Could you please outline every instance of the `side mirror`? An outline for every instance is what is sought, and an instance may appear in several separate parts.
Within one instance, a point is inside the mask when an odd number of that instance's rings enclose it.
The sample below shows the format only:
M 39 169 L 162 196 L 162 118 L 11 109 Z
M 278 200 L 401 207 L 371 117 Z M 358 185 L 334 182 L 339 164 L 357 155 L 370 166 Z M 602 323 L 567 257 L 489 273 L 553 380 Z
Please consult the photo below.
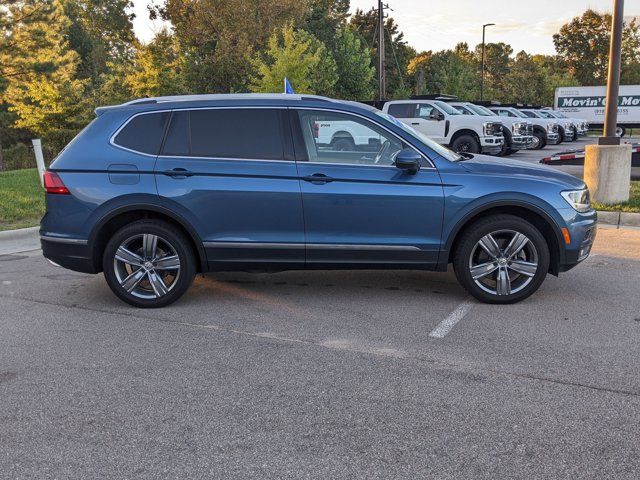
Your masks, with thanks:
M 398 153 L 395 160 L 395 166 L 409 174 L 413 174 L 417 173 L 420 168 L 422 158 L 421 154 L 410 148 L 405 148 Z
M 444 119 L 444 115 L 440 112 L 434 109 L 430 114 L 429 118 L 433 120 L 440 121 Z

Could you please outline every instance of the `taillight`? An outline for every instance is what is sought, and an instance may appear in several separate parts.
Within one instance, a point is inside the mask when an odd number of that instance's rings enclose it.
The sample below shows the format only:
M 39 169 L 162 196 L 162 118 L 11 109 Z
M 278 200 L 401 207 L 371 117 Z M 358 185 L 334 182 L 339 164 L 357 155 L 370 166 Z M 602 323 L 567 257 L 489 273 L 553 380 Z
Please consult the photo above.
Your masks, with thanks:
M 44 186 L 46 192 L 52 194 L 71 194 L 60 178 L 57 173 L 50 171 L 46 171 L 43 176 L 43 180 Z

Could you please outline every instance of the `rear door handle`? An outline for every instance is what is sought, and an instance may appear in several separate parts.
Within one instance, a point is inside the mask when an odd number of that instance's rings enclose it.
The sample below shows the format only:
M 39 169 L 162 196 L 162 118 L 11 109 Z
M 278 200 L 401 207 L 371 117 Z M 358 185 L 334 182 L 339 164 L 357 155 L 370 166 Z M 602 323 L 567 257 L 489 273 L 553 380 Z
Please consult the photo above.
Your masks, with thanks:
M 171 170 L 167 170 L 162 173 L 165 175 L 174 178 L 184 178 L 189 177 L 194 175 L 194 173 L 183 168 L 175 168 Z
M 323 174 L 319 173 L 315 173 L 315 174 L 308 176 L 302 177 L 302 180 L 316 184 L 323 184 L 328 183 L 334 181 L 334 179 Z

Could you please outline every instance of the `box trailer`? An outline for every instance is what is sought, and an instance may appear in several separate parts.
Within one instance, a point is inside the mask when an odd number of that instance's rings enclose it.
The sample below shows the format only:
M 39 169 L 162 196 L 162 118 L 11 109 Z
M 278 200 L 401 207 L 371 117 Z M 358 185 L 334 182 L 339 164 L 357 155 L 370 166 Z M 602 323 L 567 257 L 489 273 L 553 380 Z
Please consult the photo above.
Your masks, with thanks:
M 591 86 L 589 87 L 558 87 L 555 91 L 554 108 L 569 116 L 583 118 L 590 123 L 591 128 L 602 128 L 604 124 L 606 97 L 606 86 Z M 628 128 L 640 128 L 640 85 L 620 85 L 618 101 L 618 120 L 619 134 L 623 135 Z

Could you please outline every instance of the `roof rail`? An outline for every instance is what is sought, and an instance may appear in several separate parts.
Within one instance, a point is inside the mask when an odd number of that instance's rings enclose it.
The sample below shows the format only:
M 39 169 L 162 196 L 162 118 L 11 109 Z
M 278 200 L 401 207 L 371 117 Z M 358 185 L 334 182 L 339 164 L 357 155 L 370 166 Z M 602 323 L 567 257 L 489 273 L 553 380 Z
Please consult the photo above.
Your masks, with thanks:
M 415 100 L 431 100 L 452 101 L 459 101 L 459 98 L 457 96 L 453 95 L 437 93 L 431 93 L 433 94 L 418 95 L 414 95 L 410 96 L 410 99 Z
M 471 103 L 482 106 L 502 106 L 504 105 L 497 101 L 490 101 L 474 100 L 476 101 L 472 101 Z

